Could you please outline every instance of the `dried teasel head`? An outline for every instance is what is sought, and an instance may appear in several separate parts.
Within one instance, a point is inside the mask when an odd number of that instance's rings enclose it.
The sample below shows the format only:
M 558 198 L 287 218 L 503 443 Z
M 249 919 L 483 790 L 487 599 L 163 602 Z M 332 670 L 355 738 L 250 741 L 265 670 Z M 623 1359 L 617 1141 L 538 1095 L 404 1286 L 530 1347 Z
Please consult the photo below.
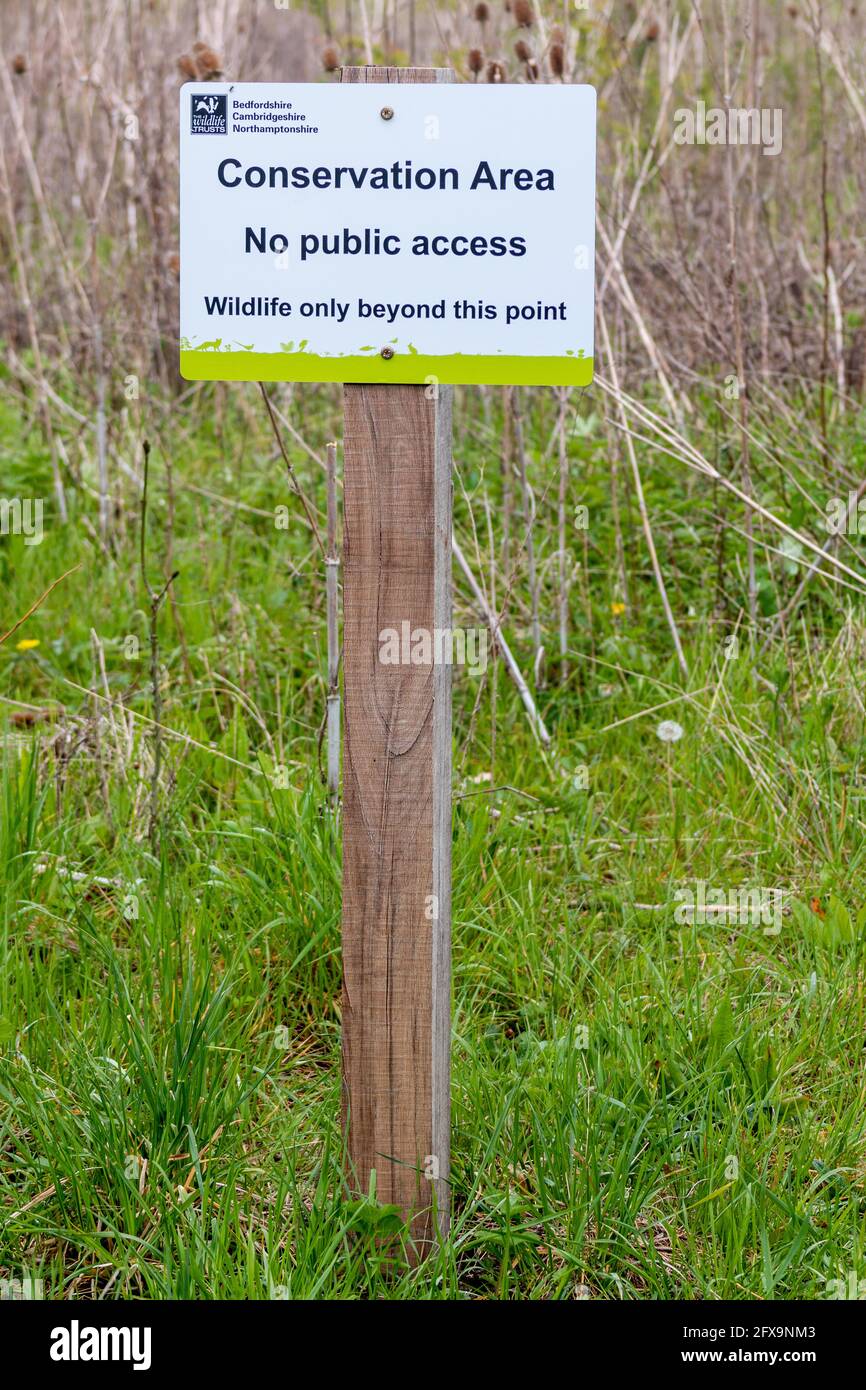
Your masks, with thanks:
M 504 82 L 506 77 L 505 69 L 502 63 L 495 61 L 491 61 L 487 63 L 486 76 L 486 80 L 490 83 L 497 83 Z
M 488 4 L 481 0 L 480 3 L 476 4 L 473 13 L 476 21 L 483 25 L 490 19 L 490 10 Z
M 531 60 L 532 54 L 529 44 L 524 39 L 518 39 L 514 45 L 514 53 L 520 62 L 527 63 Z
M 40 708 L 42 709 L 13 710 L 9 717 L 12 724 L 19 727 L 30 727 L 41 722 L 50 722 L 57 717 L 56 711 L 50 708 Z
M 515 23 L 520 27 L 531 28 L 535 21 L 535 13 L 531 0 L 513 0 L 512 7 Z
M 325 71 L 332 72 L 338 69 L 341 65 L 338 51 L 335 46 L 329 45 L 322 51 L 322 64 Z
M 653 42 L 657 40 L 660 32 L 660 26 L 658 22 L 653 20 L 648 24 L 645 36 L 645 42 Z
M 478 48 L 473 48 L 469 50 L 467 62 L 470 72 L 476 75 L 482 71 L 484 61 L 482 50 Z
M 191 56 L 183 53 L 177 61 L 177 67 L 182 76 L 189 80 L 196 80 L 198 75 L 195 62 Z
M 549 58 L 550 68 L 553 75 L 562 78 L 564 71 L 564 48 L 562 42 L 555 42 L 550 45 Z
M 27 70 L 27 62 L 24 54 L 16 54 L 12 60 L 12 66 L 13 72 L 17 75 L 23 75 Z
M 214 50 L 203 44 L 200 48 L 196 46 L 196 65 L 198 77 L 203 80 L 212 80 L 220 77 L 222 73 L 222 65 L 221 60 Z

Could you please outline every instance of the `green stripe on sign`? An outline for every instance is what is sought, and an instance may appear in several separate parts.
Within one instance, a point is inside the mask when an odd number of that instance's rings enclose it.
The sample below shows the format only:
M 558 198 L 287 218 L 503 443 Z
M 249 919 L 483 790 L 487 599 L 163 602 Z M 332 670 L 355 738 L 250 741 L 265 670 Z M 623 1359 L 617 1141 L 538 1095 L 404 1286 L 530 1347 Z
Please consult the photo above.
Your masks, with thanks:
M 425 384 L 431 379 L 441 384 L 536 385 L 586 386 L 592 382 L 593 358 L 584 356 L 524 357 L 468 355 L 426 356 L 420 354 L 396 352 L 393 358 L 386 360 L 378 354 L 366 356 L 323 357 L 310 353 L 259 353 L 253 352 L 180 350 L 180 375 L 186 380 L 263 381 Z

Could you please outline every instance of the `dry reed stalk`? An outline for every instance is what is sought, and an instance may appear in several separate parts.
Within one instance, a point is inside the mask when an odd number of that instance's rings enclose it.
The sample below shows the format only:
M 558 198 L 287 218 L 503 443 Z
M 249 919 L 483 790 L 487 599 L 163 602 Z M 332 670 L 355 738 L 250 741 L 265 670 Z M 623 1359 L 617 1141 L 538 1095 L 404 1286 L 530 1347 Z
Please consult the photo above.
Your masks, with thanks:
M 180 571 L 173 572 L 158 591 L 153 589 L 148 579 L 146 560 L 146 532 L 150 446 L 148 441 L 143 442 L 143 476 L 140 515 L 140 567 L 143 584 L 149 601 L 150 674 L 153 714 L 154 737 L 150 797 L 149 824 L 148 833 L 153 854 L 158 855 L 160 842 L 159 809 L 159 787 L 162 759 L 162 697 L 159 664 L 158 614 L 170 586 Z
M 726 170 L 726 200 L 728 224 L 729 266 L 729 303 L 734 332 L 735 363 L 738 386 L 740 449 L 740 464 L 744 491 L 748 497 L 752 497 L 752 489 L 748 429 L 748 398 L 738 270 L 737 216 L 733 168 L 734 148 L 730 143 L 727 147 Z M 747 506 L 745 516 L 747 552 L 748 602 L 750 625 L 750 641 L 754 643 L 757 624 L 757 586 L 755 544 L 752 509 Z M 730 72 L 728 45 L 728 4 L 726 0 L 723 9 L 725 43 L 724 48 L 724 107 L 729 119 L 731 107 Z
M 312 506 L 301 488 L 285 446 L 277 421 L 274 408 L 264 384 L 260 381 L 259 385 L 276 441 L 293 488 L 299 498 L 321 554 L 325 559 L 325 551 L 313 511 Z
M 492 645 L 490 691 L 490 770 L 491 786 L 496 784 L 496 776 L 498 686 L 498 660 L 499 648 L 495 640 Z M 488 550 L 490 570 L 490 582 L 491 610 L 496 613 L 496 547 L 492 514 L 489 499 L 485 496 L 484 502 L 488 541 Z
M 502 390 L 502 442 L 500 455 L 502 492 L 502 568 L 507 573 L 510 567 L 510 549 L 512 502 L 512 432 L 511 387 L 505 386 Z
M 696 21 L 696 14 L 692 12 L 681 40 L 678 44 L 675 36 L 671 47 L 669 59 L 660 72 L 661 91 L 659 108 L 653 130 L 627 205 L 619 222 L 616 235 L 609 253 L 612 265 L 618 263 L 625 240 L 639 204 L 640 197 L 656 161 L 656 153 L 662 132 L 667 122 L 676 79 L 682 65 Z M 609 276 L 606 272 L 602 278 L 599 290 L 599 300 L 603 297 Z
M 683 426 L 683 412 L 670 383 L 668 374 L 656 344 L 647 327 L 618 257 L 615 244 L 611 241 L 600 217 L 597 223 L 599 233 L 609 259 L 606 274 L 610 271 L 614 288 L 623 306 L 632 318 L 639 336 L 656 373 L 661 389 L 678 425 Z M 601 290 L 598 298 L 601 305 Z
M 96 320 L 93 327 L 94 351 L 96 370 L 96 441 L 99 496 L 99 524 L 100 536 L 103 546 L 107 545 L 109 529 L 109 484 L 107 458 L 106 431 L 105 382 L 102 330 L 101 324 Z
M 566 417 L 570 393 L 566 387 L 559 392 L 558 430 L 559 460 L 558 529 L 559 627 L 560 681 L 564 685 L 568 678 L 568 640 L 569 606 L 568 559 L 566 543 L 567 510 L 569 475 L 566 427 Z
M 533 671 L 536 688 L 542 688 L 544 681 L 544 671 L 543 667 L 544 649 L 542 642 L 540 616 L 540 584 L 537 576 L 533 530 L 536 519 L 534 497 L 529 482 L 522 419 L 522 400 L 519 387 L 511 391 L 512 425 L 520 480 L 525 527 L 524 546 L 526 552 L 532 623 L 533 647 Z
M 632 472 L 636 497 L 656 583 L 672 639 L 678 663 L 684 679 L 688 679 L 688 668 L 675 619 L 670 604 L 664 579 L 658 559 L 650 520 L 645 501 L 639 467 L 631 436 L 626 433 L 626 447 Z M 627 424 L 624 408 L 620 398 L 616 362 L 611 346 L 606 317 L 602 309 L 599 318 L 603 343 L 616 401 L 623 425 Z
M 866 598 L 866 574 L 859 573 L 846 565 L 823 546 L 818 545 L 807 532 L 797 530 L 756 499 L 745 494 L 742 489 L 705 458 L 691 442 L 676 431 L 667 420 L 627 393 L 613 381 L 609 381 L 597 374 L 595 383 L 617 403 L 621 422 L 616 426 L 624 435 L 684 464 L 694 471 L 712 479 L 782 532 L 820 557 L 826 558 L 839 573 L 835 580 Z M 657 439 L 638 433 L 629 426 L 626 411 L 636 416 L 639 422 L 655 434 Z M 839 577 L 846 574 L 854 583 L 849 585 Z M 822 572 L 823 577 L 830 577 L 829 572 Z
M 47 381 L 26 266 L 17 228 L 15 215 L 10 194 L 10 188 L 2 137 L 0 137 L 0 178 L 3 188 L 9 235 L 12 248 L 36 371 L 36 386 L 39 409 L 44 431 L 50 450 L 55 497 L 60 521 L 66 523 L 68 515 L 65 491 L 59 464 L 58 449 L 48 404 L 49 388 Z
M 529 718 L 531 727 L 543 744 L 550 744 L 550 736 L 539 713 L 532 695 L 526 682 L 501 630 L 500 622 L 492 610 L 467 562 L 457 539 L 453 536 L 452 543 L 454 556 L 463 572 L 474 598 L 487 622 L 494 641 L 498 646 L 504 663 L 517 688 Z
M 816 573 L 824 573 L 818 569 L 820 556 L 815 558 L 810 564 L 793 595 L 786 605 L 775 615 L 758 654 L 763 654 L 773 639 L 789 617 L 795 612 L 807 587 Z M 858 518 L 858 509 L 860 501 L 866 493 L 866 480 L 865 478 L 851 494 L 846 512 L 848 528 L 856 529 Z M 821 548 L 821 556 L 829 556 L 830 551 L 838 544 L 839 536 L 832 533 Z
M 367 8 L 366 0 L 359 0 L 359 5 L 361 17 L 363 41 L 364 47 L 364 61 L 368 66 L 372 66 L 374 62 L 373 49 L 369 18 Z

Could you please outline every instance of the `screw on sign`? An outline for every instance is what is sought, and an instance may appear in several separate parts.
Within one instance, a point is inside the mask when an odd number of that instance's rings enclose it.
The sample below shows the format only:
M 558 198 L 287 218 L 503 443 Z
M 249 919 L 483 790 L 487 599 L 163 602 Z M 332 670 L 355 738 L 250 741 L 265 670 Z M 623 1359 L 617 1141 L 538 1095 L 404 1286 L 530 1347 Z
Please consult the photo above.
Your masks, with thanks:
M 595 93 L 579 85 L 453 85 L 450 69 L 343 68 L 341 84 L 187 84 L 181 91 L 181 374 L 191 380 L 344 382 L 343 708 L 343 1112 L 350 1180 L 358 1192 L 401 1207 L 418 1255 L 448 1231 L 450 1208 L 451 658 L 385 662 L 379 654 L 382 631 L 451 634 L 451 387 L 455 384 L 582 386 L 592 381 L 595 152 Z M 329 645 L 329 711 L 338 709 L 334 652 Z M 334 522 L 329 513 L 329 558 L 333 566 Z M 330 790 L 339 760 L 332 749 Z

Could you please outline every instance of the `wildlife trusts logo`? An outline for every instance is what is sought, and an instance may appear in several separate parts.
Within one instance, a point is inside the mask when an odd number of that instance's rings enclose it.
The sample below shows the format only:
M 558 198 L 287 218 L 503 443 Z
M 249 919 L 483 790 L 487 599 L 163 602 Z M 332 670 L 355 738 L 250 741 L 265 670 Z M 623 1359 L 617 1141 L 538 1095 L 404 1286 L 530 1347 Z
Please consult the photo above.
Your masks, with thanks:
M 193 93 L 191 97 L 191 133 L 214 134 L 227 134 L 227 94 Z

